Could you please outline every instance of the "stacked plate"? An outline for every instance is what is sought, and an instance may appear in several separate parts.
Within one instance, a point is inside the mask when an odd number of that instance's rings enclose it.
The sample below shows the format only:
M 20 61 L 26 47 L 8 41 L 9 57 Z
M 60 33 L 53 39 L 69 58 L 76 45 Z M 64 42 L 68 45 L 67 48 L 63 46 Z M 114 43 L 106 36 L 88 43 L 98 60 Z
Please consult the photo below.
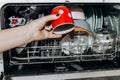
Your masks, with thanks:
M 107 29 L 114 35 L 119 36 L 120 35 L 119 30 L 119 21 L 115 15 L 116 14 L 111 13 L 107 13 L 107 16 L 103 19 L 107 22 L 105 22 L 105 26 L 107 26 Z
M 89 23 L 92 30 L 94 34 L 95 34 L 98 29 L 102 29 L 103 23 L 103 14 L 100 8 L 96 6 L 95 7 L 91 6 L 87 6 L 87 8 L 86 6 L 84 10 L 85 10 L 86 21 Z

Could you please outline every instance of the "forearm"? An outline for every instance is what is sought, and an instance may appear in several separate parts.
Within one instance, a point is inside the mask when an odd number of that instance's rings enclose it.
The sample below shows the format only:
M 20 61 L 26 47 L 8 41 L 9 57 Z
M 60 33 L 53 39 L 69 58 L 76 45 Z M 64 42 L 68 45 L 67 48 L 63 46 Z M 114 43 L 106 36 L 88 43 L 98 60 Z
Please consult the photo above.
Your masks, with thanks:
M 62 36 L 63 35 L 57 35 L 52 33 L 54 32 L 50 31 L 50 32 L 44 29 L 44 25 L 45 26 L 47 22 L 58 19 L 60 16 L 52 15 L 47 15 L 49 16 L 45 16 L 41 18 L 34 20 L 28 24 L 27 24 L 24 26 L 22 26 L 14 28 L 4 30 L 0 31 L 0 52 L 2 52 L 9 49 L 25 44 L 35 40 L 43 40 L 49 38 L 58 38 Z
M 30 27 L 26 25 L 27 26 L 22 26 L 10 29 L 8 29 L 0 31 L 0 52 L 2 52 L 9 49 L 22 45 L 28 43 L 32 41 L 32 36 L 33 32 L 32 31 L 32 27 Z

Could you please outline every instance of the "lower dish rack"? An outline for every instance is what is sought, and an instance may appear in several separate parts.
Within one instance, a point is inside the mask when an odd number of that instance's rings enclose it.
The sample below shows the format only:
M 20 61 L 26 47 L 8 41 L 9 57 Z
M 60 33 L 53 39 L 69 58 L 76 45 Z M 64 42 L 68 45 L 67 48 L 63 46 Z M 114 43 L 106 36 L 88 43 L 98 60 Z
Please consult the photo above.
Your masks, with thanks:
M 100 60 L 98 61 L 107 60 L 112 60 L 116 57 L 117 53 L 116 48 L 115 48 L 112 50 L 108 50 L 108 53 L 107 50 L 105 54 L 105 52 L 101 53 L 97 53 L 94 51 L 93 50 L 94 46 L 93 48 L 89 47 L 85 50 L 82 52 L 80 51 L 79 54 L 76 54 L 69 52 L 69 54 L 67 54 L 63 52 L 60 39 L 51 39 L 49 40 L 39 41 L 33 42 L 29 44 L 28 44 L 24 47 L 20 47 L 16 48 L 16 51 L 20 49 L 23 50 L 19 53 L 17 53 L 13 55 L 13 54 L 11 55 L 10 53 L 10 63 L 15 64 L 13 65 L 27 64 L 31 64 L 46 63 L 58 63 L 63 62 L 61 63 L 68 62 L 73 62 L 88 61 L 96 61 Z M 77 45 L 81 48 L 85 46 L 89 46 L 87 45 Z M 82 50 L 80 49 L 79 49 L 78 50 Z M 69 46 L 71 46 L 70 44 Z

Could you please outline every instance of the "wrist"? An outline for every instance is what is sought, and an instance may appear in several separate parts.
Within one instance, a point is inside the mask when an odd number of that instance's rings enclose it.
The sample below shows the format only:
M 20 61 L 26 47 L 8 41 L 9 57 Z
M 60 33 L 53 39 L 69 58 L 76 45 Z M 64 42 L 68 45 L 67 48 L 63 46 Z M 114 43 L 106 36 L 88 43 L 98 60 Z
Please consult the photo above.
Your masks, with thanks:
M 27 39 L 27 43 L 31 42 L 35 40 L 34 35 L 35 31 L 34 26 L 27 24 L 26 26 L 25 24 L 26 33 L 27 34 L 25 34 L 28 40 Z

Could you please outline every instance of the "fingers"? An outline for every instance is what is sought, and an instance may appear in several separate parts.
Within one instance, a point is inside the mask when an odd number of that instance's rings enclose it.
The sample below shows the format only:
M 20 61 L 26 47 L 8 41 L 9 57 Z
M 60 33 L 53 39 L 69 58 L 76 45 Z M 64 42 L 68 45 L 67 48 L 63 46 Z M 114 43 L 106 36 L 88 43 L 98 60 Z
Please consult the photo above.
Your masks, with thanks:
M 53 34 L 53 31 L 50 31 L 50 32 L 44 29 L 45 30 L 39 31 L 38 32 L 35 37 L 34 39 L 37 40 L 43 40 L 51 38 L 61 38 L 63 36 L 58 34 Z
M 54 34 L 53 34 L 49 37 L 52 38 L 59 38 L 63 36 L 61 35 L 56 34 L 58 35 Z
M 58 19 L 60 16 L 56 15 L 47 15 L 49 16 L 45 16 L 40 19 L 45 23 L 49 22 L 50 21 Z
M 60 38 L 62 35 L 55 34 L 54 35 L 52 31 L 48 31 L 44 29 L 44 25 L 45 26 L 47 22 L 58 19 L 60 16 L 56 15 L 47 15 L 49 16 L 45 16 L 41 18 L 35 20 L 26 25 L 30 30 L 33 35 L 33 40 L 41 40 L 49 38 Z
M 31 22 L 29 25 L 29 26 L 33 26 L 37 29 L 41 29 L 45 26 L 47 22 L 58 19 L 60 16 L 56 15 L 47 15 L 49 16 L 44 16 Z

